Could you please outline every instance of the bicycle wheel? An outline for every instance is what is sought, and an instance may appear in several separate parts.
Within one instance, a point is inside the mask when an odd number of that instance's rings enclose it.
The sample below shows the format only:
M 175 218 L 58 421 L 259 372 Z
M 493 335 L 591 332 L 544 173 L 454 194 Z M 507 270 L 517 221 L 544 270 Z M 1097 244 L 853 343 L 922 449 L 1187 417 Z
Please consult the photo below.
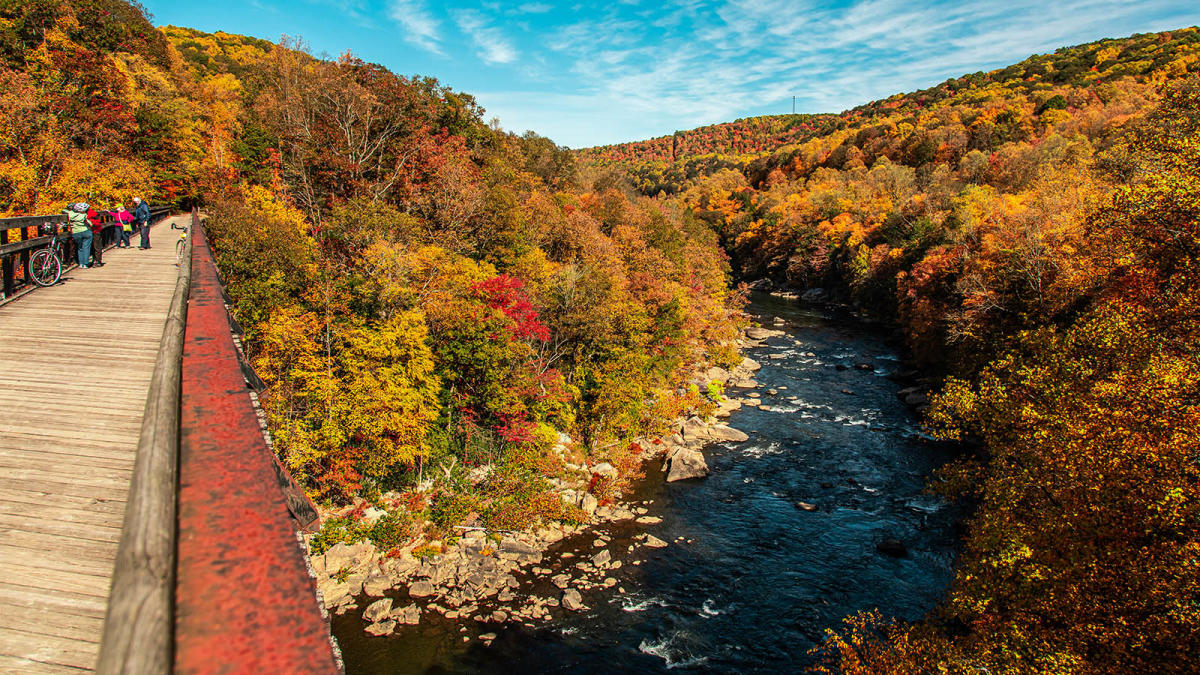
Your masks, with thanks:
M 30 257 L 28 267 L 29 278 L 36 284 L 40 286 L 50 286 L 58 282 L 61 276 L 62 268 L 60 259 L 49 249 L 40 249 Z
M 180 265 L 182 261 L 186 245 L 186 240 L 181 238 L 176 245 L 176 266 Z

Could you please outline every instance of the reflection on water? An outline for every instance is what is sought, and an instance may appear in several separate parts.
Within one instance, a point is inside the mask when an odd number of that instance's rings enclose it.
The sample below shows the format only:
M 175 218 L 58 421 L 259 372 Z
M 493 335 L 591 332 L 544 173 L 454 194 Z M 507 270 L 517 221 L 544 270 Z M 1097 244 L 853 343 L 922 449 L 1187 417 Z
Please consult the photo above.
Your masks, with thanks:
M 764 408 L 745 407 L 733 414 L 732 424 L 751 435 L 745 443 L 711 446 L 705 451 L 713 473 L 705 480 L 665 484 L 654 466 L 633 500 L 654 500 L 649 512 L 665 519 L 658 526 L 609 526 L 616 558 L 628 563 L 614 573 L 624 594 L 616 588 L 585 593 L 588 610 L 531 628 L 509 625 L 489 647 L 461 637 L 497 630 L 495 626 L 461 626 L 425 612 L 421 624 L 390 638 L 366 638 L 358 615 L 335 617 L 333 625 L 350 673 L 643 672 L 775 672 L 782 668 L 801 670 L 812 660 L 806 653 L 847 614 L 878 607 L 887 616 L 916 620 L 940 601 L 949 582 L 955 549 L 955 509 L 921 492 L 925 476 L 947 457 L 921 437 L 916 421 L 894 395 L 900 386 L 883 376 L 899 366 L 895 353 L 863 329 L 764 295 L 749 307 L 767 327 L 775 316 L 788 320 L 787 333 L 748 353 L 764 366 L 756 376 Z M 672 544 L 668 548 L 623 553 L 641 528 Z M 878 553 L 875 545 L 886 537 L 903 541 L 908 555 L 896 558 Z M 561 542 L 559 550 L 590 545 L 592 535 Z M 797 507 L 798 501 L 817 506 L 814 512 Z

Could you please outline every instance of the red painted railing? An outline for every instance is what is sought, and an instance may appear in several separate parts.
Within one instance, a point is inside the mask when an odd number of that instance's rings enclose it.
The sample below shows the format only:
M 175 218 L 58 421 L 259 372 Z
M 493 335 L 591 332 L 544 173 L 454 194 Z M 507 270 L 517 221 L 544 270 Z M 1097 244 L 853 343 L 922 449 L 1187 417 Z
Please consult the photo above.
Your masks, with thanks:
M 101 673 L 262 673 L 283 674 L 338 673 L 342 668 L 296 532 L 316 520 L 315 510 L 276 460 L 263 436 L 232 334 L 220 280 L 197 213 L 193 211 L 189 255 L 184 258 L 148 400 L 97 669 Z

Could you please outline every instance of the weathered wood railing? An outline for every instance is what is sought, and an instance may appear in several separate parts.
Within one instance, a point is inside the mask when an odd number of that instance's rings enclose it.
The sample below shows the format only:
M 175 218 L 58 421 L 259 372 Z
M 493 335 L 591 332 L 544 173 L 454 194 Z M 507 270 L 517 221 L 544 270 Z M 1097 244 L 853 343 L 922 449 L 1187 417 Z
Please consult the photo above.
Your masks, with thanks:
M 28 284 L 28 261 L 33 251 L 49 244 L 51 236 L 64 237 L 65 249 L 64 264 L 69 266 L 75 258 L 73 239 L 68 235 L 65 214 L 0 218 L 0 299 L 10 299 Z M 104 226 L 100 239 L 93 244 L 107 247 L 115 243 L 113 235 L 119 225 L 109 212 L 103 212 L 100 218 Z M 151 224 L 169 215 L 169 207 L 151 208 Z
M 180 270 L 149 393 L 115 568 L 97 669 L 102 674 L 273 672 L 302 674 L 339 672 L 341 664 L 330 642 L 328 624 L 317 604 L 315 588 L 296 537 L 297 523 L 310 526 L 317 516 L 310 503 L 290 504 L 285 493 L 296 491 L 263 438 L 230 330 L 222 286 L 197 213 L 193 212 L 187 254 Z
M 189 237 L 179 269 L 145 405 L 132 482 L 128 495 L 106 614 L 97 673 L 168 673 L 172 669 L 177 490 L 182 357 L 191 280 L 191 241 Z M 192 228 L 198 220 L 197 212 L 192 212 Z

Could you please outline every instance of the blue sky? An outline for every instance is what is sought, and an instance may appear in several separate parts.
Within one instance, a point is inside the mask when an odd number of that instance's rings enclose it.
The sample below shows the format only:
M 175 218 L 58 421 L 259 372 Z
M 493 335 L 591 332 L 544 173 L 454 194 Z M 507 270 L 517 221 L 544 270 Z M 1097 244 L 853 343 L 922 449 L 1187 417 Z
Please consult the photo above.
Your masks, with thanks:
M 511 132 L 531 129 L 571 148 L 643 139 L 746 116 L 791 112 L 794 95 L 798 112 L 835 112 L 899 92 L 923 88 L 961 74 L 1003 66 L 1066 45 L 1200 24 L 1200 3 L 1195 0 L 933 0 L 610 0 L 599 4 L 557 3 L 546 0 L 471 3 L 411 0 L 143 0 L 157 23 L 246 34 L 275 41 L 283 34 L 304 39 L 315 53 L 338 54 L 346 49 L 403 75 L 431 75 L 452 88 L 470 93 Z

